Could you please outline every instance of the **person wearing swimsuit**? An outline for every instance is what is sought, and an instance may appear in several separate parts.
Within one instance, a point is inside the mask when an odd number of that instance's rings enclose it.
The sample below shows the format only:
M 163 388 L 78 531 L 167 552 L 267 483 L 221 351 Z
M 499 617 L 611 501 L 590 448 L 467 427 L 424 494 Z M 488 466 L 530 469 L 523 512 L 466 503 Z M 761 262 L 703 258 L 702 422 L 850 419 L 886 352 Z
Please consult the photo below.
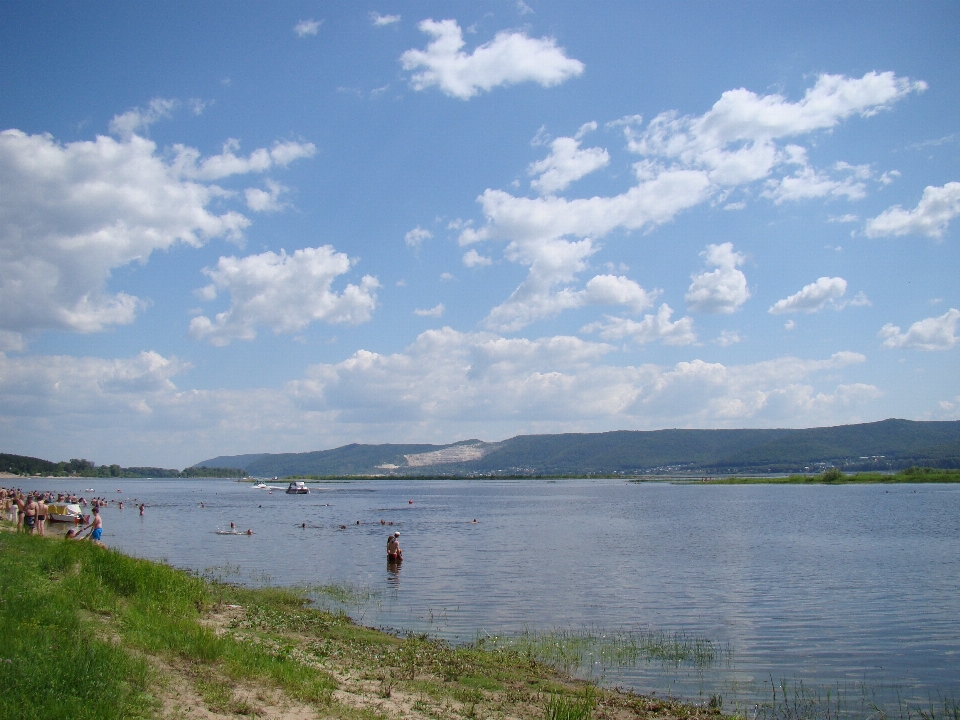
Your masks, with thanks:
M 387 544 L 387 554 L 388 562 L 400 562 L 402 559 L 402 552 L 398 540 L 400 533 L 396 532 L 388 537 Z
M 30 534 L 36 534 L 37 530 L 37 521 L 38 505 L 34 500 L 33 495 L 28 495 L 27 500 L 23 507 L 23 525 L 25 530 L 29 531 Z
M 48 515 L 48 507 L 43 496 L 38 497 L 37 524 L 37 528 L 39 536 L 45 536 L 45 526 Z

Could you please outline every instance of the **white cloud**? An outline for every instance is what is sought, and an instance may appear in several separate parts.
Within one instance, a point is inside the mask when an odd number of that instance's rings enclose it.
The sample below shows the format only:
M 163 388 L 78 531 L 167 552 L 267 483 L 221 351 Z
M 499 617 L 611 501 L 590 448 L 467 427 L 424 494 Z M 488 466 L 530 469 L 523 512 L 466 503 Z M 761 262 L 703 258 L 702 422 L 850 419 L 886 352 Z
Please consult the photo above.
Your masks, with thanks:
M 803 287 L 799 292 L 778 301 L 767 310 L 772 314 L 782 314 L 796 312 L 803 312 L 810 313 L 819 312 L 828 302 L 832 302 L 843 296 L 846 291 L 847 283 L 842 277 L 821 277 L 816 281 Z
M 284 208 L 285 204 L 279 201 L 280 195 L 288 189 L 278 183 L 268 179 L 265 183 L 267 187 L 267 191 L 257 188 L 248 188 L 244 191 L 247 207 L 251 210 L 257 212 L 275 212 Z
M 694 344 L 697 339 L 693 329 L 693 320 L 687 316 L 671 323 L 672 309 L 665 303 L 660 306 L 656 315 L 647 314 L 642 321 L 635 321 L 628 318 L 605 316 L 606 321 L 593 323 L 582 327 L 583 332 L 599 331 L 600 337 L 605 340 L 618 340 L 629 337 L 639 344 L 645 344 L 659 339 L 666 345 L 680 346 Z
M 385 26 L 399 22 L 401 19 L 401 15 L 382 15 L 377 12 L 371 12 L 370 15 L 371 21 L 374 26 L 380 27 Z
M 171 117 L 173 111 L 179 107 L 180 102 L 175 99 L 153 98 L 146 109 L 134 108 L 120 115 L 114 116 L 109 124 L 110 132 L 119 136 L 124 140 L 128 140 L 131 136 L 140 132 L 146 132 L 150 126 L 162 119 Z
M 873 303 L 869 299 L 863 291 L 859 291 L 854 297 L 848 304 L 852 307 L 871 307 Z
M 465 227 L 460 231 L 460 245 L 499 240 L 507 241 L 506 259 L 529 266 L 529 276 L 506 301 L 489 315 L 486 327 L 505 331 L 579 305 L 569 289 L 554 293 L 551 288 L 568 282 L 585 268 L 585 258 L 595 252 L 596 240 L 615 230 L 648 230 L 674 219 L 678 213 L 719 196 L 723 202 L 733 188 L 769 177 L 779 165 L 806 165 L 806 149 L 795 144 L 779 147 L 775 140 L 826 130 L 854 115 L 866 117 L 887 108 L 910 93 L 922 91 L 927 85 L 888 73 L 868 73 L 859 79 L 822 74 L 800 101 L 792 103 L 779 95 L 760 96 L 743 89 L 726 92 L 705 115 L 677 117 L 676 113 L 663 113 L 642 129 L 640 116 L 630 116 L 612 124 L 624 130 L 629 150 L 645 157 L 634 165 L 636 184 L 619 195 L 572 199 L 549 195 L 537 198 L 517 197 L 503 190 L 486 189 L 478 199 L 487 222 L 481 228 Z M 835 192 L 849 194 L 869 168 L 837 163 L 833 171 L 847 175 Z
M 312 157 L 316 151 L 314 143 L 303 143 L 292 141 L 275 143 L 271 149 L 261 148 L 255 150 L 247 157 L 238 156 L 234 153 L 239 149 L 239 143 L 231 138 L 224 145 L 221 154 L 201 159 L 199 152 L 195 149 L 178 144 L 173 146 L 176 155 L 172 164 L 177 173 L 186 178 L 208 181 L 216 180 L 239 174 L 264 172 L 272 167 L 285 167 L 297 159 Z
M 831 216 L 828 218 L 828 222 L 835 223 L 844 223 L 859 222 L 859 217 L 854 214 L 844 214 L 839 216 Z
M 852 174 L 839 180 L 806 165 L 792 175 L 775 180 L 769 180 L 762 196 L 773 199 L 778 205 L 786 201 L 796 201 L 813 198 L 832 197 L 845 197 L 849 200 L 858 200 L 866 197 L 866 187 L 858 175 Z
M 194 317 L 190 324 L 190 335 L 199 340 L 208 340 L 215 345 L 227 345 L 234 339 L 253 340 L 260 325 L 272 328 L 275 334 L 296 332 L 316 321 L 331 323 L 358 324 L 369 320 L 376 305 L 376 290 L 380 285 L 376 278 L 365 274 L 359 285 L 350 284 L 339 294 L 331 288 L 333 281 L 350 270 L 352 263 L 345 253 L 338 253 L 328 245 L 297 250 L 292 254 L 267 252 L 242 258 L 220 257 L 216 267 L 203 269 L 217 293 L 230 292 L 231 302 L 229 309 L 216 315 L 213 321 L 205 316 Z
M 440 276 L 440 280 L 443 281 L 451 281 L 455 279 L 455 277 L 452 273 L 448 272 L 443 272 Z
M 204 101 L 199 98 L 191 98 L 187 101 L 193 115 L 197 116 L 201 115 L 208 106 L 212 105 L 215 101 L 212 100 L 208 101 Z
M 16 352 L 23 351 L 26 347 L 26 343 L 21 333 L 4 330 L 0 330 L 0 353 L 7 352 Z
M 901 333 L 900 328 L 890 323 L 883 326 L 879 333 L 879 337 L 883 339 L 883 346 L 890 348 L 913 348 L 930 351 L 951 349 L 959 340 L 956 333 L 958 322 L 960 318 L 960 310 L 952 308 L 942 316 L 927 318 L 913 323 L 906 333 Z
M 589 240 L 574 242 L 557 240 L 548 242 L 521 244 L 512 243 L 507 249 L 506 258 L 531 267 L 527 277 L 507 299 L 492 310 L 484 321 L 485 327 L 503 332 L 516 331 L 537 320 L 557 315 L 565 310 L 580 308 L 586 305 L 623 305 L 633 312 L 638 312 L 652 305 L 657 292 L 649 293 L 634 281 L 622 276 L 600 275 L 591 278 L 580 291 L 570 287 L 578 274 L 587 268 L 586 259 L 597 250 Z
M 437 318 L 441 317 L 445 309 L 443 303 L 440 303 L 431 309 L 415 309 L 414 314 L 418 316 Z
M 583 72 L 584 66 L 579 60 L 568 58 L 553 38 L 532 39 L 521 33 L 499 32 L 493 40 L 478 47 L 469 55 L 461 50 L 465 45 L 461 29 L 455 20 L 435 21 L 429 18 L 419 24 L 420 30 L 433 38 L 425 50 L 411 49 L 402 54 L 400 60 L 405 71 L 413 71 L 424 68 L 413 74 L 411 82 L 416 91 L 435 86 L 449 96 L 467 100 L 482 90 L 487 92 L 497 86 L 532 81 L 546 87 L 554 86 Z
M 892 207 L 867 222 L 866 233 L 869 237 L 876 237 L 893 235 L 920 234 L 938 238 L 942 236 L 950 221 L 960 213 L 960 182 L 950 182 L 941 187 L 929 186 L 925 188 L 922 198 L 914 210 L 904 210 L 898 205 Z
M 795 329 L 796 325 L 795 321 L 791 319 L 785 322 L 784 327 L 787 331 L 791 331 Z
M 728 242 L 719 245 L 711 244 L 701 254 L 705 259 L 705 265 L 717 268 L 691 277 L 693 281 L 688 289 L 685 298 L 689 309 L 695 312 L 725 314 L 729 314 L 739 310 L 750 296 L 745 275 L 738 268 L 745 260 L 745 256 L 733 250 L 733 244 Z
M 778 158 L 771 140 L 796 136 L 831 128 L 853 115 L 868 117 L 890 106 L 910 93 L 926 90 L 926 83 L 897 77 L 891 72 L 869 72 L 860 79 L 822 73 L 813 87 L 807 90 L 803 99 L 793 104 L 778 94 L 760 96 L 743 88 L 725 92 L 710 111 L 699 117 L 677 117 L 675 113 L 663 113 L 655 118 L 644 133 L 636 136 L 629 126 L 625 128 L 633 150 L 641 154 L 674 158 L 685 164 L 708 169 L 718 184 L 727 185 L 764 177 Z
M 492 260 L 490 258 L 480 255 L 476 249 L 469 249 L 464 255 L 462 260 L 464 265 L 467 267 L 487 266 L 492 264 Z
M 217 215 L 207 208 L 222 192 L 218 188 L 183 179 L 176 168 L 157 155 L 155 143 L 135 135 L 122 142 L 102 135 L 95 140 L 61 144 L 49 135 L 30 135 L 13 129 L 0 132 L 0 266 L 0 330 L 15 332 L 52 328 L 89 333 L 132 322 L 143 302 L 125 292 L 109 293 L 105 288 L 113 270 L 134 262 L 145 263 L 153 251 L 166 249 L 179 242 L 196 247 L 213 237 L 239 238 L 249 219 L 232 210 Z
M 592 172 L 609 164 L 609 153 L 603 148 L 589 148 L 581 151 L 579 140 L 568 137 L 559 137 L 552 141 L 550 155 L 544 159 L 531 164 L 528 169 L 528 174 L 540 176 L 531 181 L 531 186 L 540 193 L 549 195 L 567 188 L 569 184 Z
M 316 36 L 323 20 L 317 20 L 310 19 L 299 21 L 293 28 L 294 33 L 301 38 L 308 36 Z
M 432 238 L 433 234 L 428 230 L 427 230 L 418 226 L 407 232 L 404 237 L 405 242 L 408 247 L 418 248 L 422 245 L 423 241 Z
M 174 381 L 186 365 L 153 352 L 112 360 L 63 356 L 0 357 L 0 424 L 6 444 L 28 454 L 55 459 L 84 456 L 101 463 L 182 467 L 215 455 L 249 452 L 251 448 L 303 451 L 355 442 L 413 442 L 428 437 L 448 442 L 474 436 L 493 440 L 521 433 L 588 431 L 674 427 L 799 427 L 857 421 L 880 392 L 874 386 L 838 377 L 864 361 L 863 355 L 846 352 L 822 360 L 785 357 L 744 365 L 726 365 L 696 360 L 669 365 L 612 365 L 603 360 L 615 347 L 568 336 L 508 339 L 491 333 L 463 333 L 446 328 L 426 331 L 400 352 L 382 355 L 361 349 L 339 362 L 312 366 L 298 379 L 282 387 L 241 390 L 204 390 L 177 387 Z
M 727 347 L 734 344 L 740 343 L 742 339 L 737 331 L 723 330 L 715 341 L 718 344 L 722 347 Z

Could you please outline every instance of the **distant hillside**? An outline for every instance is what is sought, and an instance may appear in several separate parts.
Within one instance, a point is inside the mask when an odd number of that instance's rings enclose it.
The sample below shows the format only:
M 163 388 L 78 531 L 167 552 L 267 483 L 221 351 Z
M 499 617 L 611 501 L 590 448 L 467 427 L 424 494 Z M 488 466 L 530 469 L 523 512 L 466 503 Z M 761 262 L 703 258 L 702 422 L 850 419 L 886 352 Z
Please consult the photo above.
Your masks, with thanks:
M 197 465 L 238 467 L 258 477 L 297 475 L 538 475 L 691 473 L 700 474 L 820 471 L 830 466 L 850 470 L 892 470 L 915 466 L 960 468 L 960 422 L 919 422 L 893 419 L 875 423 L 806 429 L 673 430 L 518 436 L 495 444 L 471 439 L 448 445 L 407 444 L 349 445 L 330 450 L 300 453 L 221 456 Z
M 24 476 L 71 477 L 154 478 L 244 477 L 248 474 L 243 469 L 227 467 L 196 466 L 179 471 L 175 469 L 170 469 L 151 467 L 132 467 L 124 468 L 115 464 L 98 466 L 94 463 L 85 459 L 72 459 L 68 461 L 54 462 L 34 457 L 0 453 L 0 472 L 11 473 Z

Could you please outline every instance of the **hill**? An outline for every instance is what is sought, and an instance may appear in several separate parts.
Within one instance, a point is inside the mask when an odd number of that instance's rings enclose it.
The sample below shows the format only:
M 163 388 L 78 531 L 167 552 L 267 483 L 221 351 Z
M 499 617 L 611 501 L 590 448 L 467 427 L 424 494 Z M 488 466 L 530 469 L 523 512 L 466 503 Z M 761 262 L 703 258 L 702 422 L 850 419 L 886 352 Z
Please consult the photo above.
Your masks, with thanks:
M 689 473 L 693 474 L 805 472 L 837 467 L 846 470 L 895 470 L 913 466 L 960 468 L 960 422 L 922 422 L 892 419 L 880 422 L 809 429 L 763 429 L 624 431 L 517 436 L 497 443 L 467 440 L 447 445 L 411 444 L 349 445 L 329 450 L 299 453 L 220 456 L 197 465 L 243 468 L 251 475 L 263 477 L 297 475 L 541 475 Z

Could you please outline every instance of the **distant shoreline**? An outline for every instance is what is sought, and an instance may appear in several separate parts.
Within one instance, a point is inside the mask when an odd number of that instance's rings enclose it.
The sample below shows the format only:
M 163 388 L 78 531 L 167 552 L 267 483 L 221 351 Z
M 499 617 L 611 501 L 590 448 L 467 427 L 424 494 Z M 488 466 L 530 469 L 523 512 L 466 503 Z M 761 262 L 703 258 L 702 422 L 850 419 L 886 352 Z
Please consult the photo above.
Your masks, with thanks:
M 817 474 L 763 475 L 737 474 L 726 475 L 694 474 L 630 475 L 606 473 L 591 474 L 483 475 L 441 475 L 437 474 L 415 475 L 388 474 L 378 475 L 294 475 L 272 478 L 244 477 L 240 478 L 220 477 L 155 477 L 133 476 L 100 477 L 92 476 L 26 476 L 0 472 L 0 480 L 16 480 L 20 483 L 43 480 L 60 481 L 181 480 L 197 481 L 224 480 L 251 484 L 262 481 L 285 482 L 300 480 L 310 483 L 326 483 L 382 480 L 386 481 L 515 480 L 621 480 L 633 483 L 669 483 L 715 485 L 769 484 L 784 485 L 806 485 L 817 484 L 830 485 L 853 484 L 916 484 L 920 483 L 943 484 L 960 483 L 960 469 L 922 468 L 918 467 L 890 473 L 862 472 L 848 474 L 836 469 Z

